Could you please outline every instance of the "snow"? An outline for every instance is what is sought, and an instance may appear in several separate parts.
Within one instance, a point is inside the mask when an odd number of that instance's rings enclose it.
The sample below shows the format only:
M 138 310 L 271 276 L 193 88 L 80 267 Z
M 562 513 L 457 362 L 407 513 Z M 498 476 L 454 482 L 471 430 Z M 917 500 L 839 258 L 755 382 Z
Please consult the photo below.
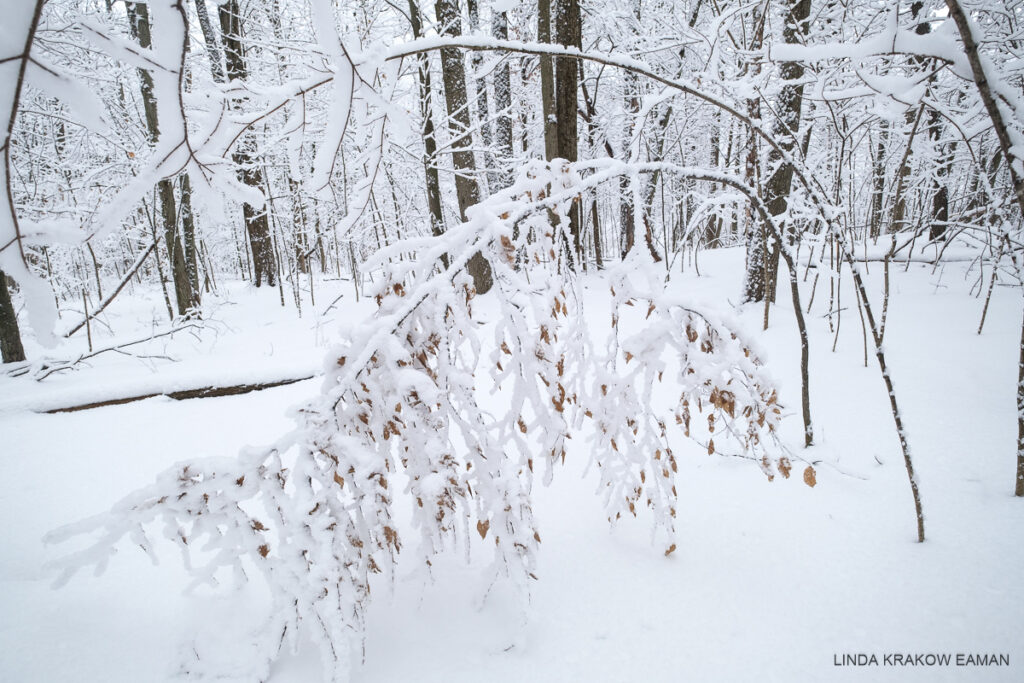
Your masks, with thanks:
M 488 550 L 474 547 L 469 566 L 457 552 L 433 557 L 432 584 L 400 567 L 393 591 L 378 583 L 368 613 L 365 664 L 355 671 L 355 681 L 772 680 L 1019 681 L 1024 585 L 1018 580 L 1024 507 L 1011 494 L 1014 468 L 1016 365 L 1019 348 L 1019 294 L 998 286 L 981 337 L 975 334 L 982 301 L 967 294 L 966 263 L 953 262 L 940 269 L 919 262 L 893 269 L 885 348 L 919 473 L 929 539 L 916 544 L 913 507 L 881 377 L 872 357 L 864 368 L 862 334 L 855 311 L 846 310 L 835 355 L 825 319 L 827 297 L 820 293 L 808 318 L 811 337 L 811 398 L 817 445 L 801 451 L 797 329 L 783 295 L 767 332 L 760 333 L 761 307 L 743 309 L 736 317 L 781 387 L 784 438 L 797 454 L 816 463 L 817 485 L 810 489 L 796 477 L 768 482 L 757 468 L 736 458 L 709 456 L 697 446 L 680 453 L 678 550 L 668 559 L 651 541 L 650 518 L 622 521 L 610 532 L 594 471 L 582 476 L 588 457 L 583 439 L 573 439 L 550 487 L 534 486 L 535 516 L 542 539 L 526 624 L 508 583 L 490 584 Z M 246 680 L 234 665 L 254 648 L 253 628 L 270 606 L 258 581 L 235 590 L 229 576 L 222 587 L 180 594 L 188 579 L 172 544 L 156 545 L 159 566 L 127 543 L 99 579 L 81 575 L 57 592 L 45 563 L 67 549 L 42 547 L 41 536 L 55 527 L 99 512 L 176 461 L 201 455 L 230 456 L 244 446 L 271 443 L 292 427 L 285 410 L 318 392 L 319 379 L 235 397 L 178 402 L 160 398 L 77 413 L 44 415 L 14 405 L 28 382 L 6 378 L 0 385 L 0 460 L 8 485 L 0 489 L 0 613 L 18 616 L 0 622 L 0 680 L 165 681 L 190 670 L 197 657 L 230 680 Z M 328 321 L 280 308 L 276 292 L 233 285 L 215 309 L 220 331 L 216 336 L 167 341 L 166 351 L 181 362 L 98 359 L 94 368 L 47 378 L 32 401 L 71 394 L 101 380 L 97 393 L 211 377 L 232 378 L 319 368 L 338 321 L 351 325 L 371 309 L 352 302 L 350 282 L 318 287 L 318 302 L 344 294 Z M 701 276 L 674 273 L 670 293 L 729 311 L 743 254 L 739 249 L 702 252 Z M 1011 667 L 836 667 L 833 656 L 861 652 L 1007 653 Z M 302 642 L 271 668 L 269 683 L 306 683 L 322 676 L 315 647 Z M 116 301 L 107 315 L 114 330 L 163 303 L 154 295 Z M 582 297 L 603 321 L 607 283 L 592 276 L 583 279 Z M 868 263 L 868 291 L 881 292 L 882 268 Z M 444 484 L 424 477 L 418 486 L 427 495 Z M 401 508 L 399 533 L 415 539 Z

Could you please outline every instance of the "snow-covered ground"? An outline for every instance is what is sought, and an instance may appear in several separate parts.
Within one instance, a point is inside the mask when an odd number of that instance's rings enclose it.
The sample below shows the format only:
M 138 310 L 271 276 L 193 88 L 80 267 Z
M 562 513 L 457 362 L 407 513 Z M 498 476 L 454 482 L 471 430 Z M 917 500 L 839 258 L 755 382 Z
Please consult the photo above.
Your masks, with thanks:
M 811 315 L 811 397 L 817 444 L 802 456 L 817 463 L 817 484 L 812 490 L 796 477 L 769 483 L 757 468 L 738 459 L 708 455 L 696 446 L 681 458 L 678 550 L 669 558 L 651 544 L 647 520 L 625 520 L 609 532 L 593 473 L 582 478 L 588 453 L 572 451 L 550 487 L 535 488 L 536 514 L 543 539 L 529 622 L 524 625 L 505 586 L 489 587 L 478 568 L 452 556 L 435 564 L 435 583 L 400 576 L 394 592 L 376 588 L 369 613 L 364 664 L 353 680 L 369 683 L 392 681 L 1024 681 L 1024 535 L 1024 501 L 1011 496 L 1015 464 L 1015 396 L 1021 307 L 1019 291 L 997 286 L 983 336 L 975 334 L 983 302 L 969 295 L 964 262 L 939 268 L 917 263 L 893 266 L 886 348 L 921 484 L 929 541 L 918 545 L 909 488 L 884 389 L 873 355 L 865 366 L 862 331 L 849 281 L 841 289 L 843 313 L 836 354 L 827 321 L 828 282 L 819 282 Z M 209 310 L 212 321 L 198 338 L 184 334 L 149 352 L 179 361 L 106 355 L 87 368 L 35 383 L 25 378 L 0 380 L 0 635 L 0 681 L 165 681 L 182 675 L 196 656 L 230 674 L 232 662 L 244 657 L 267 604 L 259 585 L 181 594 L 187 581 L 173 546 L 162 547 L 159 567 L 127 544 L 100 578 L 83 575 L 56 592 L 44 564 L 61 552 L 41 544 L 47 530 L 103 510 L 174 461 L 204 454 L 231 455 L 244 445 L 268 442 L 290 427 L 286 409 L 319 389 L 316 379 L 242 396 L 185 401 L 162 398 L 74 413 L 42 414 L 28 411 L 130 390 L 315 372 L 339 318 L 358 319 L 371 309 L 353 303 L 351 283 L 335 282 L 317 290 L 317 306 L 297 319 L 292 303 L 282 310 L 277 293 L 236 286 Z M 798 340 L 784 285 L 768 331 L 760 333 L 761 308 L 748 308 L 740 318 L 758 339 L 789 412 L 783 434 L 794 449 L 800 444 Z M 724 311 L 739 292 L 740 250 L 701 253 L 701 277 L 674 274 L 672 286 Z M 858 653 L 875 654 L 979 653 L 1009 655 L 1009 667 L 835 666 L 836 658 Z M 136 297 L 112 306 L 108 324 L 126 338 L 142 334 L 163 301 Z M 276 663 L 271 683 L 318 681 L 320 660 L 308 646 Z M 880 292 L 881 264 L 871 264 L 870 286 Z M 344 296 L 324 320 L 315 316 L 340 294 Z

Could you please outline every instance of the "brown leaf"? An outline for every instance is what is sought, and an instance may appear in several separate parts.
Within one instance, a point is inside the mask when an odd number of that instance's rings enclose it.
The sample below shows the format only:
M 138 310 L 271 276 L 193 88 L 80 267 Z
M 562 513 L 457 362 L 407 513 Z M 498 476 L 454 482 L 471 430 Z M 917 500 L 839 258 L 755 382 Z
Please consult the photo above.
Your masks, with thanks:
M 792 466 L 790 461 L 787 457 L 783 456 L 779 460 L 777 464 L 778 470 L 783 476 L 783 477 L 788 479 L 790 475 Z
M 398 533 L 392 528 L 386 525 L 383 530 L 384 532 L 386 543 L 391 546 L 396 550 L 400 550 L 401 545 L 399 539 Z
M 808 466 L 805 470 L 803 476 L 804 481 L 808 486 L 813 488 L 816 484 L 816 474 L 814 469 L 812 466 Z
M 476 526 L 479 533 L 482 539 L 486 538 L 489 528 L 489 520 L 485 520 L 481 521 L 478 521 Z
M 343 478 L 336 473 L 335 473 L 333 477 L 335 482 L 341 487 L 344 487 L 345 482 Z
M 666 549 L 665 554 L 666 557 L 672 554 L 676 549 L 676 544 L 673 543 Z

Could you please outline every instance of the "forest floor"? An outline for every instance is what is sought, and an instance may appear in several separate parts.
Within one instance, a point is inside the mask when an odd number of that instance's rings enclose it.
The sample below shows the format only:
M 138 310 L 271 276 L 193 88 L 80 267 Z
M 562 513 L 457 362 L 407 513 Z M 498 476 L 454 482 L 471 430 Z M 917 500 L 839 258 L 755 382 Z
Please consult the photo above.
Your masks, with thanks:
M 393 594 L 377 589 L 368 614 L 365 661 L 353 680 L 364 683 L 400 681 L 1024 681 L 1024 501 L 1011 496 L 1015 464 L 1017 363 L 1021 304 L 1017 289 L 997 287 L 982 336 L 976 334 L 983 301 L 968 292 L 978 273 L 954 262 L 938 269 L 926 264 L 894 265 L 885 348 L 919 474 L 929 540 L 918 545 L 909 486 L 882 381 L 873 355 L 865 367 L 862 331 L 849 281 L 842 282 L 840 332 L 835 353 L 827 319 L 828 281 L 819 282 L 811 313 L 811 395 L 817 445 L 804 452 L 801 444 L 799 346 L 784 281 L 768 332 L 760 332 L 761 307 L 747 307 L 738 313 L 781 387 L 785 442 L 817 467 L 817 485 L 811 489 L 797 476 L 770 482 L 749 462 L 692 449 L 680 457 L 678 549 L 669 559 L 651 544 L 649 519 L 625 520 L 610 531 L 579 443 L 549 487 L 535 486 L 536 516 L 543 539 L 529 622 L 524 627 L 506 587 L 486 585 L 479 552 L 468 566 L 457 556 L 436 563 L 432 585 L 400 573 Z M 315 374 L 341 321 L 359 320 L 373 304 L 354 304 L 351 282 L 317 282 L 317 305 L 298 318 L 291 298 L 283 309 L 277 291 L 230 284 L 224 297 L 208 302 L 206 327 L 143 348 L 150 360 L 105 353 L 90 366 L 44 380 L 0 378 L 0 678 L 12 682 L 100 681 L 146 683 L 182 677 L 196 656 L 229 674 L 231 662 L 245 656 L 268 603 L 257 585 L 181 594 L 188 580 L 171 544 L 159 548 L 160 566 L 126 544 L 101 577 L 83 575 L 56 591 L 44 563 L 62 553 L 40 541 L 46 531 L 105 509 L 175 461 L 202 455 L 230 455 L 246 444 L 268 443 L 290 428 L 286 409 L 319 390 L 317 378 L 242 396 L 176 401 L 164 397 L 74 413 L 44 414 L 35 411 L 142 390 Z M 700 272 L 673 273 L 672 286 L 717 310 L 731 311 L 739 293 L 742 250 L 701 253 Z M 160 295 L 139 293 L 115 303 L 104 317 L 117 338 L 134 338 L 167 320 Z M 274 665 L 271 683 L 319 681 L 319 656 L 307 645 Z M 950 666 L 884 665 L 884 654 L 952 654 Z M 957 654 L 1009 655 L 1009 666 L 955 666 Z M 848 654 L 876 655 L 879 666 L 836 666 Z M 881 264 L 872 263 L 869 291 L 881 292 Z M 84 351 L 83 330 L 61 355 Z M 110 334 L 99 324 L 94 344 L 110 344 Z M 604 288 L 597 275 L 584 279 L 591 292 Z M 338 294 L 342 298 L 326 316 L 318 316 Z M 31 356 L 42 351 L 29 339 Z

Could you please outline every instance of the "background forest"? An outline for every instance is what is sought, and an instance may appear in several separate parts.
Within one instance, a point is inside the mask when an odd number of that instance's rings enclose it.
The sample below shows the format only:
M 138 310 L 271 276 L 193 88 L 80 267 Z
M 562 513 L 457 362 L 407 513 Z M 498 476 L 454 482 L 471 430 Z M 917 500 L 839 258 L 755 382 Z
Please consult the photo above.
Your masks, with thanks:
M 11 680 L 56 680 L 79 665 L 124 681 L 213 676 L 253 680 L 619 680 L 643 660 L 651 680 L 744 680 L 767 669 L 786 681 L 838 677 L 833 652 L 1002 652 L 1019 668 L 1024 591 L 1014 579 L 1024 484 L 1024 2 L 615 0 L 260 0 L 119 2 L 0 0 L 0 120 L 5 124 L 0 205 L 0 460 L 18 485 L 0 496 L 10 557 L 0 561 L 0 607 L 27 620 L 0 628 Z M 120 598 L 152 619 L 183 609 L 117 665 L 97 643 L 136 638 L 133 618 L 98 606 Z M 132 545 L 155 561 L 180 552 L 184 566 L 145 579 Z M 50 592 L 85 566 L 102 573 L 120 547 L 109 576 Z M 190 598 L 144 598 L 189 576 Z M 431 621 L 443 623 L 421 649 L 405 642 Z M 1014 681 L 1014 671 L 996 665 L 969 674 Z M 900 674 L 959 681 L 956 668 Z M 57 609 L 77 616 L 44 638 Z M 56 640 L 77 643 L 66 656 L 51 651 Z M 680 639 L 703 645 L 668 655 Z

